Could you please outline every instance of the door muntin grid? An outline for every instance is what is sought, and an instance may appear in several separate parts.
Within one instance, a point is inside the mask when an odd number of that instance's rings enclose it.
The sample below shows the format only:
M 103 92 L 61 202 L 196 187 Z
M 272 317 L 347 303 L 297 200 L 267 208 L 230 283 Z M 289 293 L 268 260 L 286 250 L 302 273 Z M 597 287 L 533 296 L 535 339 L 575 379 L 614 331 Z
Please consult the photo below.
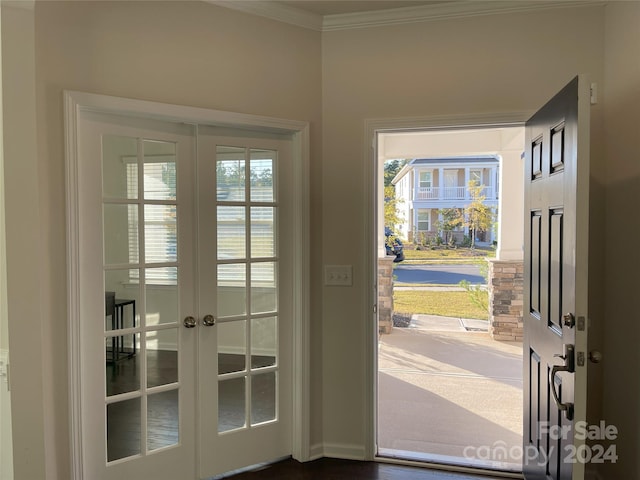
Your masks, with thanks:
M 218 328 L 218 434 L 227 434 L 278 421 L 278 270 L 277 217 L 278 213 L 277 194 L 277 151 L 273 150 L 217 145 L 216 150 L 216 209 L 217 231 L 216 256 L 217 262 L 216 281 Z

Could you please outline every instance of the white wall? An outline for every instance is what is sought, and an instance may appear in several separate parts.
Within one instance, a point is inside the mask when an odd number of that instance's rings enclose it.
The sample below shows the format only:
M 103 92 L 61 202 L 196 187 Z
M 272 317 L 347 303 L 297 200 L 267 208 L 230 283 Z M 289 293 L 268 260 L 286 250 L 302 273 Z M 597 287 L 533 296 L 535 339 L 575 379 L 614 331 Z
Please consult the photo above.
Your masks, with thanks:
M 368 348 L 367 326 L 372 320 L 366 301 L 369 294 L 371 269 L 365 254 L 371 238 L 364 215 L 367 210 L 364 192 L 366 174 L 362 134 L 366 119 L 485 114 L 535 111 L 578 73 L 591 73 L 595 81 L 602 82 L 603 40 L 603 7 L 592 7 L 525 14 L 501 15 L 342 31 L 326 32 L 323 36 L 323 258 L 324 264 L 352 264 L 354 280 L 351 288 L 325 288 L 323 296 L 323 363 L 324 439 L 331 452 L 365 455 L 364 447 L 369 427 L 363 410 L 367 397 Z M 336 238 L 349 239 L 334 249 Z M 595 106 L 592 113 L 597 116 L 602 107 Z
M 640 135 L 640 2 L 611 2 L 606 8 L 605 39 L 605 70 L 603 100 L 605 111 L 606 202 L 605 209 L 606 227 L 603 232 L 606 245 L 604 276 L 606 303 L 604 334 L 604 359 L 602 365 L 604 376 L 604 418 L 610 423 L 617 425 L 620 430 L 619 438 L 616 442 L 620 459 L 618 464 L 605 464 L 605 479 L 623 479 L 640 478 L 640 378 L 640 350 L 637 345 L 640 338 L 640 317 L 638 313 L 638 268 L 640 264 L 640 251 L 637 247 L 640 231 L 637 212 L 640 188 L 640 157 L 638 146 Z
M 9 286 L 15 290 L 12 297 L 20 309 L 13 317 L 10 304 L 10 322 L 17 327 L 11 334 L 13 360 L 22 362 L 22 371 L 13 390 L 17 479 L 69 479 L 70 472 L 67 359 L 66 262 L 64 149 L 62 89 L 76 90 L 311 122 L 311 174 L 319 179 L 321 96 L 320 33 L 198 2 L 37 2 L 34 11 L 25 11 L 27 26 L 3 17 L 3 43 L 4 65 L 11 58 L 35 61 L 36 69 L 25 73 L 12 64 L 12 71 L 20 80 L 21 90 L 35 90 L 37 104 L 5 105 L 6 115 L 12 113 L 12 135 L 20 154 L 6 155 L 7 203 L 8 256 L 29 274 L 29 282 L 9 267 Z M 312 441 L 321 441 L 321 407 L 315 400 L 321 398 L 319 304 L 318 286 L 311 285 L 316 290 L 312 299 L 312 360 L 317 367 L 312 379 Z M 312 264 L 319 272 L 319 201 L 319 182 L 311 188 L 313 216 L 311 220 L 314 252 Z M 25 109 L 35 115 L 33 123 L 15 132 Z M 6 96 L 10 85 L 2 85 Z

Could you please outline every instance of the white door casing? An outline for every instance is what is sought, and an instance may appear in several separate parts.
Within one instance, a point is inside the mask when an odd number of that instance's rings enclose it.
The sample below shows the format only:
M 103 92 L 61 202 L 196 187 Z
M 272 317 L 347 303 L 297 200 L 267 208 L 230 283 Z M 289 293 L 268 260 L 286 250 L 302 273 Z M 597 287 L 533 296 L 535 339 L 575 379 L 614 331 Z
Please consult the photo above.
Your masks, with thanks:
M 574 424 L 586 421 L 588 306 L 587 299 L 588 281 L 589 151 L 589 85 L 584 77 L 577 77 L 527 121 L 525 147 L 525 236 L 524 305 L 524 405 L 523 468 L 525 479 L 584 480 L 584 463 L 571 461 L 573 453 L 585 441 L 574 438 Z
M 93 260 L 102 258 L 102 252 L 91 250 L 102 243 L 102 206 L 100 161 L 83 159 L 82 137 L 95 110 L 104 118 L 110 113 L 146 118 L 143 123 L 153 126 L 150 132 L 134 131 L 139 120 L 122 117 L 110 126 L 112 134 L 130 134 L 131 138 L 175 141 L 167 130 L 176 130 L 185 137 L 176 142 L 179 160 L 192 154 L 196 125 L 214 124 L 264 130 L 281 135 L 284 143 L 293 146 L 292 164 L 285 173 L 292 188 L 287 194 L 288 207 L 283 209 L 289 222 L 286 269 L 288 279 L 279 283 L 287 289 L 290 308 L 285 312 L 293 321 L 284 338 L 288 360 L 284 371 L 272 366 L 273 375 L 289 379 L 293 387 L 294 406 L 281 403 L 292 413 L 293 437 L 289 434 L 286 452 L 301 460 L 309 459 L 308 422 L 308 312 L 308 284 L 305 273 L 308 260 L 306 177 L 308 157 L 308 124 L 257 117 L 72 92 L 66 92 L 68 225 L 69 243 L 69 298 L 70 392 L 73 429 L 72 442 L 74 478 L 102 478 L 103 474 L 95 475 L 95 467 L 105 464 L 104 431 L 106 427 L 99 419 L 105 417 L 91 410 L 92 401 L 104 404 L 104 375 L 96 375 L 98 382 L 91 389 L 91 362 L 85 364 L 83 359 L 92 351 L 104 352 L 104 336 L 110 346 L 113 335 L 101 331 L 99 335 L 91 335 L 92 328 L 80 322 L 104 309 L 102 264 Z M 178 471 L 185 478 L 195 478 L 196 456 L 194 424 L 198 409 L 195 399 L 194 379 L 198 370 L 194 355 L 196 338 L 204 326 L 188 329 L 174 325 L 162 325 L 154 329 L 154 334 L 170 332 L 169 340 L 177 333 L 183 350 L 180 354 L 180 378 L 174 386 L 155 386 L 160 391 L 179 390 L 181 427 L 179 445 L 155 451 L 141 461 L 131 462 L 116 460 L 110 463 L 110 473 L 123 468 L 126 463 L 138 463 L 140 470 L 127 470 L 137 476 L 158 471 L 173 479 Z M 191 253 L 195 241 L 188 239 L 178 241 L 179 254 L 180 284 L 186 287 L 180 297 L 180 320 L 189 314 L 188 309 L 196 310 L 196 274 Z M 185 192 L 194 191 L 195 172 L 185 167 L 178 177 L 178 191 L 184 195 L 178 199 L 178 238 L 183 238 L 186 231 L 195 235 L 195 205 Z M 150 337 L 141 324 L 128 326 L 122 333 L 139 335 L 139 340 Z M 93 431 L 103 432 L 102 447 L 86 448 Z M 95 372 L 104 372 L 104 355 L 94 355 Z M 98 265 L 93 272 L 87 270 L 87 264 Z M 125 392 L 125 396 L 139 397 L 137 393 Z M 142 211 L 148 207 L 128 206 Z M 212 474 L 201 470 L 200 475 Z M 143 401 L 142 416 L 146 413 Z M 288 384 L 279 380 L 279 386 Z

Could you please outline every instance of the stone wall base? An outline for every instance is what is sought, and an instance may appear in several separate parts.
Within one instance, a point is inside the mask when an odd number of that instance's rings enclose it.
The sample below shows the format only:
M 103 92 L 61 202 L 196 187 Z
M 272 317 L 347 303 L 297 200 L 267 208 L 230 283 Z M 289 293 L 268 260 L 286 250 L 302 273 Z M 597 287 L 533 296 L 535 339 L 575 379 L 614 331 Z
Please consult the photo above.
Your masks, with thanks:
M 509 341 L 522 341 L 523 337 L 523 276 L 524 266 L 523 261 L 504 261 L 489 259 L 488 279 L 490 320 L 489 332 L 494 340 Z
M 379 334 L 391 334 L 393 325 L 392 317 L 393 313 L 393 259 L 396 257 L 391 256 L 378 259 L 378 318 Z

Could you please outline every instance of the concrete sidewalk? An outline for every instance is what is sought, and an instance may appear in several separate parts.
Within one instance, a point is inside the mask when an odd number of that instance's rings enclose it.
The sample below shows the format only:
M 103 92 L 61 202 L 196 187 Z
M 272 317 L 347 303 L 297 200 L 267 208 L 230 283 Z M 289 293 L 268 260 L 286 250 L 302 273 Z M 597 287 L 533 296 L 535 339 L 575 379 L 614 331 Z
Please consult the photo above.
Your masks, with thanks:
M 522 344 L 518 342 L 499 342 L 491 339 L 486 330 L 487 321 L 414 314 L 408 328 L 394 328 L 392 334 L 381 336 L 379 350 L 378 444 L 381 455 L 447 463 L 511 470 L 519 470 L 521 463 L 517 455 L 522 444 Z M 517 456 L 503 459 L 500 455 L 502 446 Z

